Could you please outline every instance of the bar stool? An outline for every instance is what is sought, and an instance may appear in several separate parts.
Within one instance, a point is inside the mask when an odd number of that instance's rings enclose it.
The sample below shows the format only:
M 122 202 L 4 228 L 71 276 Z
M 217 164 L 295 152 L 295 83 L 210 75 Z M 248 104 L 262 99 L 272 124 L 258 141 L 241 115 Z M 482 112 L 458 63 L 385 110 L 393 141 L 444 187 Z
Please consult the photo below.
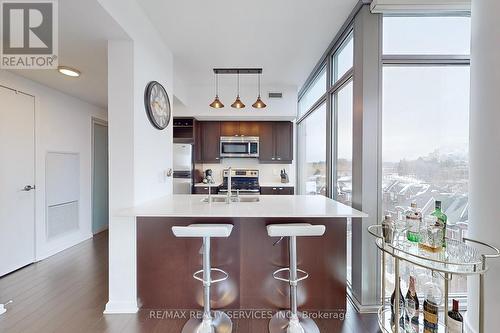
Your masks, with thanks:
M 313 320 L 305 317 L 301 314 L 297 312 L 297 283 L 305 279 L 310 275 L 304 271 L 297 268 L 297 259 L 296 238 L 304 236 L 322 236 L 326 229 L 324 225 L 313 225 L 306 223 L 294 223 L 292 224 L 271 224 L 267 226 L 267 232 L 270 237 L 281 237 L 280 241 L 285 237 L 289 237 L 289 267 L 282 268 L 273 272 L 273 278 L 290 284 L 290 310 L 277 312 L 272 318 L 269 323 L 269 333 L 319 333 L 319 328 Z M 289 278 L 287 279 L 277 276 L 277 274 L 284 271 L 289 271 Z M 298 271 L 302 276 L 298 277 Z
M 204 289 L 203 301 L 204 309 L 202 318 L 190 318 L 183 327 L 182 333 L 231 333 L 232 329 L 232 323 L 229 317 L 224 312 L 218 311 L 211 312 L 210 303 L 210 284 L 225 281 L 228 277 L 228 273 L 218 268 L 211 268 L 210 259 L 210 238 L 215 237 L 222 237 L 227 238 L 231 233 L 233 225 L 229 224 L 192 224 L 187 226 L 173 226 L 172 231 L 176 237 L 196 237 L 203 238 L 202 255 L 203 269 L 193 273 L 193 278 L 202 282 Z M 211 275 L 212 270 L 224 274 L 222 278 L 212 280 Z

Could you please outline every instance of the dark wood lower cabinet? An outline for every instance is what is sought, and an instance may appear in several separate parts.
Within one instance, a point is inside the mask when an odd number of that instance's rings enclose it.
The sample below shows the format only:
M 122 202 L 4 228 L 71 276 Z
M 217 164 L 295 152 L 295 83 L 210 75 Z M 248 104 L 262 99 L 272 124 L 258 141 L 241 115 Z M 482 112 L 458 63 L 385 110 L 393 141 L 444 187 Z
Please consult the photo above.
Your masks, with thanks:
M 294 187 L 286 186 L 282 186 L 284 187 L 261 187 L 261 195 L 293 195 L 294 193 Z
M 194 217 L 181 218 L 169 217 L 137 217 L 137 277 L 138 297 L 143 308 L 150 309 L 201 309 L 203 291 L 202 283 L 192 278 L 192 274 L 201 268 L 201 256 L 199 251 L 203 240 L 199 238 L 176 238 L 171 231 L 172 226 L 181 226 L 196 223 L 229 223 L 234 225 L 230 238 L 211 238 L 211 266 L 225 270 L 229 275 L 229 279 L 211 286 L 211 301 L 213 309 L 283 309 L 289 307 L 289 285 L 272 278 L 273 271 L 289 265 L 288 240 L 284 239 L 275 245 L 277 238 L 272 238 L 267 235 L 266 225 L 276 223 L 306 223 L 326 225 L 326 233 L 320 237 L 297 237 L 298 267 L 309 273 L 309 278 L 298 283 L 299 304 L 302 310 L 345 311 L 346 307 L 346 218 L 216 218 Z

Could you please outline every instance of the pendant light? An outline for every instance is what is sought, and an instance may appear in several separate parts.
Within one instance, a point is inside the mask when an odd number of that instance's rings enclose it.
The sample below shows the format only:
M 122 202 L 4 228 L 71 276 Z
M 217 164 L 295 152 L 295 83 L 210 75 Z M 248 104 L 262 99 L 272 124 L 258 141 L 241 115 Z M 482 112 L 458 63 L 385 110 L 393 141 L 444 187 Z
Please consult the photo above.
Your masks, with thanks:
M 259 74 L 258 77 L 258 97 L 255 103 L 251 105 L 253 106 L 252 107 L 259 109 L 267 107 L 266 106 L 266 105 L 261 99 L 261 91 L 260 80 L 261 74 Z
M 240 100 L 239 91 L 239 70 L 237 73 L 237 97 L 233 104 L 232 103 L 231 107 L 239 109 L 244 108 L 245 108 L 245 104 Z
M 214 100 L 209 106 L 213 108 L 219 109 L 224 107 L 224 104 L 219 100 L 218 93 L 218 73 L 216 73 L 216 95 Z

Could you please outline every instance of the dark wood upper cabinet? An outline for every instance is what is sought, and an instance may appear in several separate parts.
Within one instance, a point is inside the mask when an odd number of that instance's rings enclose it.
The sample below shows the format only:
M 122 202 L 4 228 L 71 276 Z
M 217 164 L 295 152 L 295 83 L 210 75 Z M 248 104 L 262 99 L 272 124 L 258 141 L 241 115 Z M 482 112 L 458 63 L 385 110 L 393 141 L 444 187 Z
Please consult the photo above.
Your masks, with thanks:
M 220 126 L 221 136 L 238 136 L 239 132 L 240 122 L 236 121 L 222 121 L 221 123 L 220 121 Z
M 276 122 L 274 125 L 275 151 L 276 159 L 278 161 L 283 161 L 291 163 L 293 159 L 293 124 L 290 122 Z
M 196 132 L 195 150 L 194 154 L 196 163 L 220 163 L 220 136 L 259 136 L 260 140 L 259 153 L 259 159 L 260 163 L 291 164 L 293 159 L 293 123 L 284 121 L 283 122 L 269 121 L 257 122 L 247 121 L 224 121 L 220 122 L 216 121 L 197 121 Z
M 239 134 L 243 136 L 259 136 L 260 132 L 260 129 L 259 122 L 245 121 L 241 121 L 243 122 L 239 122 Z
M 195 146 L 195 162 L 200 163 L 220 163 L 220 150 L 219 145 L 221 133 L 220 122 L 216 121 L 204 121 L 202 122 L 198 122 L 197 129 L 197 138 Z
M 260 125 L 260 155 L 259 159 L 261 163 L 278 163 L 287 164 L 292 163 L 293 157 L 293 124 L 290 122 L 262 122 Z
M 259 122 L 245 121 L 221 121 L 221 136 L 259 136 Z
M 274 137 L 274 126 L 273 122 L 261 122 L 259 132 L 259 158 L 260 162 L 265 163 L 273 163 L 275 160 Z

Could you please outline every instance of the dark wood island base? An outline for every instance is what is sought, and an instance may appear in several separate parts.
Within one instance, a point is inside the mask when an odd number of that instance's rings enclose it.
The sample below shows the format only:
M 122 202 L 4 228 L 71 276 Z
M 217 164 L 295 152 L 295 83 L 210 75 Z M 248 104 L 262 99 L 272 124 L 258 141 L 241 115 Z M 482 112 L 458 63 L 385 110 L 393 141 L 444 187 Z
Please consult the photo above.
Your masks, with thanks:
M 298 267 L 309 273 L 309 278 L 298 283 L 298 298 L 299 310 L 336 313 L 346 311 L 346 218 L 270 218 L 248 217 L 235 218 L 195 217 L 137 217 L 137 283 L 139 303 L 143 309 L 198 310 L 202 308 L 202 284 L 192 278 L 192 274 L 201 268 L 201 239 L 175 238 L 170 228 L 175 225 L 183 226 L 195 223 L 230 223 L 234 225 L 230 238 L 211 238 L 211 266 L 222 269 L 229 273 L 229 279 L 212 285 L 211 296 L 212 309 L 240 310 L 276 310 L 289 308 L 289 284 L 273 279 L 272 272 L 279 268 L 288 266 L 288 242 L 286 238 L 277 244 L 273 245 L 279 238 L 268 238 L 266 225 L 277 223 L 306 223 L 326 225 L 326 233 L 320 237 L 297 237 Z

